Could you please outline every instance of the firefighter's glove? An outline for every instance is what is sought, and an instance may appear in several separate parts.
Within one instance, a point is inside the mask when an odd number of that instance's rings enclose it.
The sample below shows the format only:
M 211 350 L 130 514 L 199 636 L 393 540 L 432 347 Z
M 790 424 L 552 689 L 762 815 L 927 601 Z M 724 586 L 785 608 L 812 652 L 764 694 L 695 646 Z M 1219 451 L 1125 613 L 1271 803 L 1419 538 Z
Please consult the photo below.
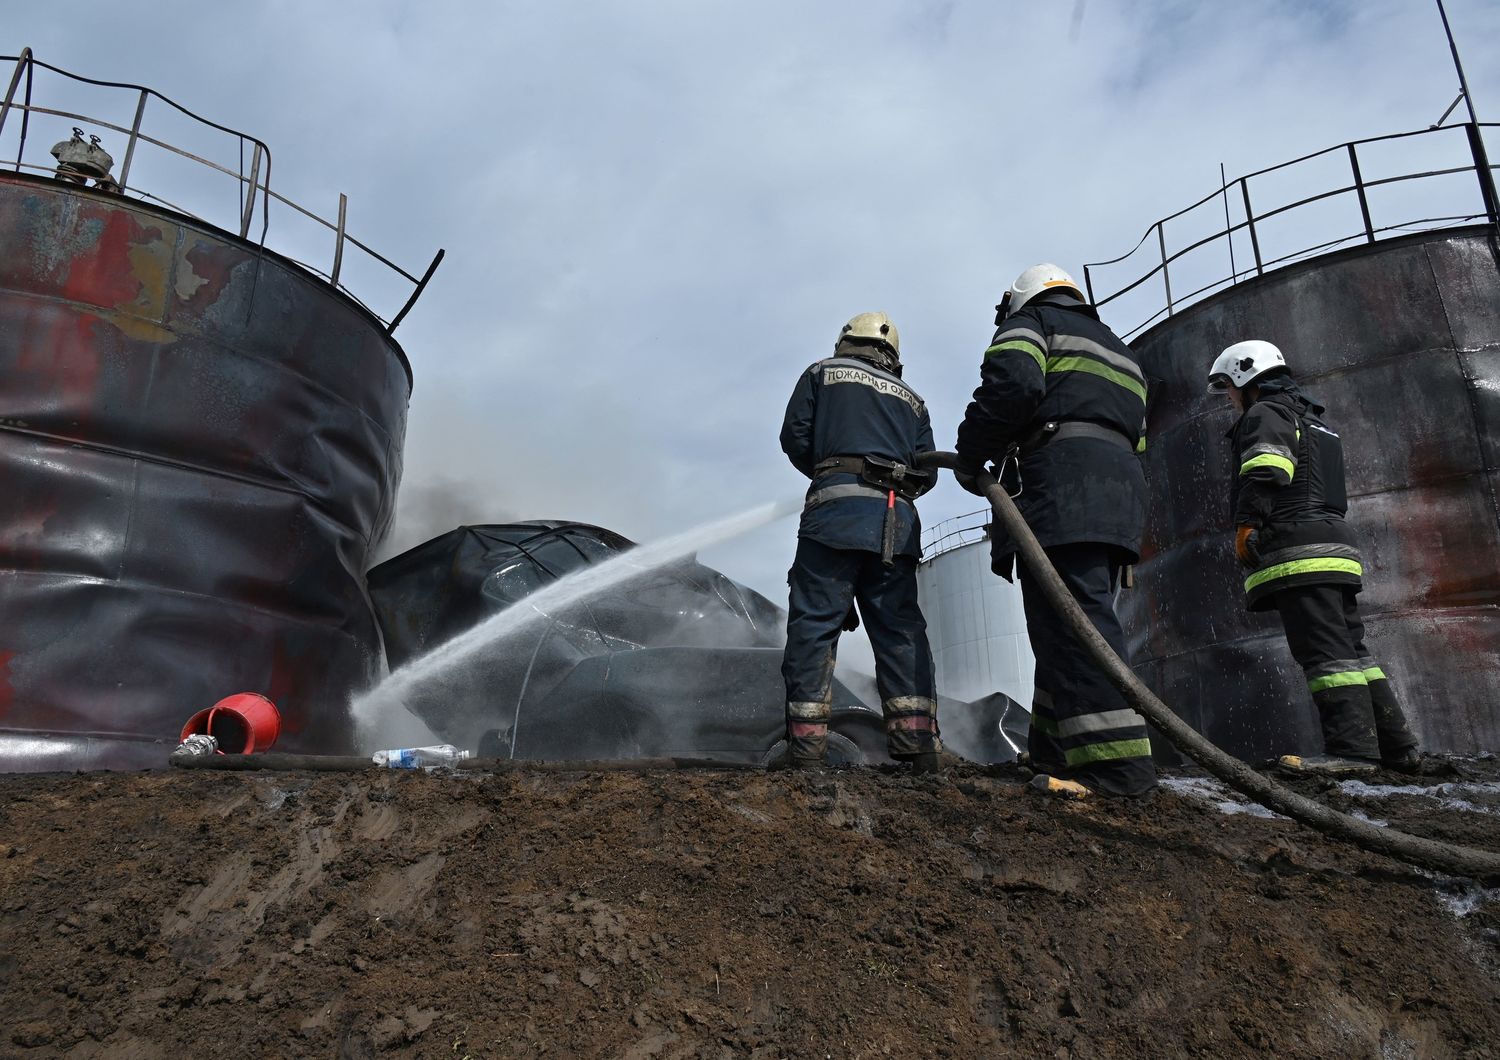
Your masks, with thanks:
M 849 609 L 841 624 L 842 630 L 852 632 L 858 629 L 860 624 L 860 620 L 855 606 L 851 604 Z
M 1248 526 L 1239 526 L 1236 531 L 1235 544 L 1236 555 L 1243 566 L 1250 567 L 1254 566 L 1259 560 L 1259 553 L 1257 547 L 1258 532 L 1255 528 Z
M 968 465 L 960 464 L 953 472 L 955 480 L 962 489 L 981 498 L 985 497 L 985 490 L 979 486 L 977 477 L 983 470 L 983 465 Z

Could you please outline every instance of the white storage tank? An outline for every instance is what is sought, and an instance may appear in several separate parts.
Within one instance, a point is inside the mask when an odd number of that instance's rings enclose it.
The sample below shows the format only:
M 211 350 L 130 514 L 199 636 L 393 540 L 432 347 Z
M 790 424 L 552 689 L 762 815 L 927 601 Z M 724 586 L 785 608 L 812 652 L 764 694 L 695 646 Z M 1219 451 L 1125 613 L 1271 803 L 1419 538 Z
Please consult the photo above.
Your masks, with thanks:
M 1019 584 L 1003 580 L 991 572 L 989 542 L 985 532 L 991 513 L 987 509 L 943 521 L 923 532 L 923 558 L 918 571 L 919 595 L 936 667 L 938 693 L 962 701 L 974 701 L 995 692 L 1003 692 L 1020 705 L 1030 708 L 1034 685 L 1034 658 L 1029 644 Z

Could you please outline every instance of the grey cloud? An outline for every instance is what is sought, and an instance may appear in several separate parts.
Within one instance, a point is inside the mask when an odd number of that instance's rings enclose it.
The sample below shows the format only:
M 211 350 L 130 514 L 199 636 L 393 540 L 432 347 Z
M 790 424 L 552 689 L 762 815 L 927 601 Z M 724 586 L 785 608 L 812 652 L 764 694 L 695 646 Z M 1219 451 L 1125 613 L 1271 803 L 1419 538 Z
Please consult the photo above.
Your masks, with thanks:
M 828 351 L 839 323 L 857 311 L 884 308 L 902 328 L 909 379 L 930 403 L 940 445 L 948 445 L 973 387 L 997 295 L 1022 266 L 1048 258 L 1072 268 L 1126 251 L 1153 220 L 1211 191 L 1222 159 L 1233 175 L 1358 136 L 1425 126 L 1457 91 L 1435 10 L 1409 2 L 1089 3 L 1075 35 L 1074 5 L 957 2 L 422 4 L 380 3 L 75 5 L 66 24 L 35 5 L 8 14 L 9 44 L 83 73 L 148 83 L 205 114 L 268 140 L 283 193 L 329 209 L 347 191 L 355 233 L 414 271 L 441 245 L 449 254 L 431 289 L 398 333 L 415 367 L 403 533 L 454 499 L 447 483 L 477 500 L 464 516 L 586 518 L 642 539 L 802 488 L 776 447 L 780 413 L 797 373 Z M 795 537 L 790 520 L 713 556 L 730 572 L 779 600 Z M 1500 32 L 1500 10 L 1479 0 L 1451 0 L 1450 14 L 1465 40 L 1477 98 L 1500 101 L 1500 74 L 1481 61 Z M 299 253 L 328 254 L 327 240 L 276 214 L 270 241 L 295 239 Z M 973 507 L 969 497 L 946 483 L 923 504 L 929 523 Z

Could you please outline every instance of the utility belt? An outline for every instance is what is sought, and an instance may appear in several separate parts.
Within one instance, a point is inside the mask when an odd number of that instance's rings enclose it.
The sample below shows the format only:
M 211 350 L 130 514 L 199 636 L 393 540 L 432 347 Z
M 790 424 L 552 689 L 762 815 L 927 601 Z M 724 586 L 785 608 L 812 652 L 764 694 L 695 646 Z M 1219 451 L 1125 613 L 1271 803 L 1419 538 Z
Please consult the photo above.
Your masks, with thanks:
M 1117 445 L 1129 452 L 1135 452 L 1135 442 L 1118 430 L 1087 421 L 1048 421 L 1020 442 L 1019 451 L 1022 456 L 1030 455 L 1051 442 L 1073 438 L 1089 438 Z
M 895 506 L 897 497 L 911 503 L 935 482 L 936 470 L 915 468 L 896 462 L 874 457 L 850 456 L 834 456 L 819 462 L 814 468 L 814 480 L 828 474 L 849 474 L 857 476 L 861 482 L 856 484 L 836 485 L 813 491 L 807 498 L 806 509 L 828 501 L 853 496 L 866 496 L 885 499 L 886 505 L 882 534 L 881 558 L 884 565 L 893 565 L 896 518 Z
M 814 469 L 814 478 L 835 473 L 855 475 L 866 485 L 882 493 L 893 491 L 900 497 L 912 502 L 935 483 L 936 470 L 915 468 L 896 462 L 874 457 L 850 456 L 834 456 L 819 462 Z

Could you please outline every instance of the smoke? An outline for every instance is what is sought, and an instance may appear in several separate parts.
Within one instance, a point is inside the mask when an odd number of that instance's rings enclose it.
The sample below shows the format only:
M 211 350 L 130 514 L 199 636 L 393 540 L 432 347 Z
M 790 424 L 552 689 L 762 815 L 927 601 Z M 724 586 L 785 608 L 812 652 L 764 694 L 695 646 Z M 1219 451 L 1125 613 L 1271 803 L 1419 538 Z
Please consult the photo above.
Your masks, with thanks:
M 526 517 L 490 499 L 490 492 L 473 479 L 452 477 L 438 472 L 418 480 L 403 483 L 399 495 L 393 527 L 372 558 L 372 566 L 459 526 L 511 522 Z

